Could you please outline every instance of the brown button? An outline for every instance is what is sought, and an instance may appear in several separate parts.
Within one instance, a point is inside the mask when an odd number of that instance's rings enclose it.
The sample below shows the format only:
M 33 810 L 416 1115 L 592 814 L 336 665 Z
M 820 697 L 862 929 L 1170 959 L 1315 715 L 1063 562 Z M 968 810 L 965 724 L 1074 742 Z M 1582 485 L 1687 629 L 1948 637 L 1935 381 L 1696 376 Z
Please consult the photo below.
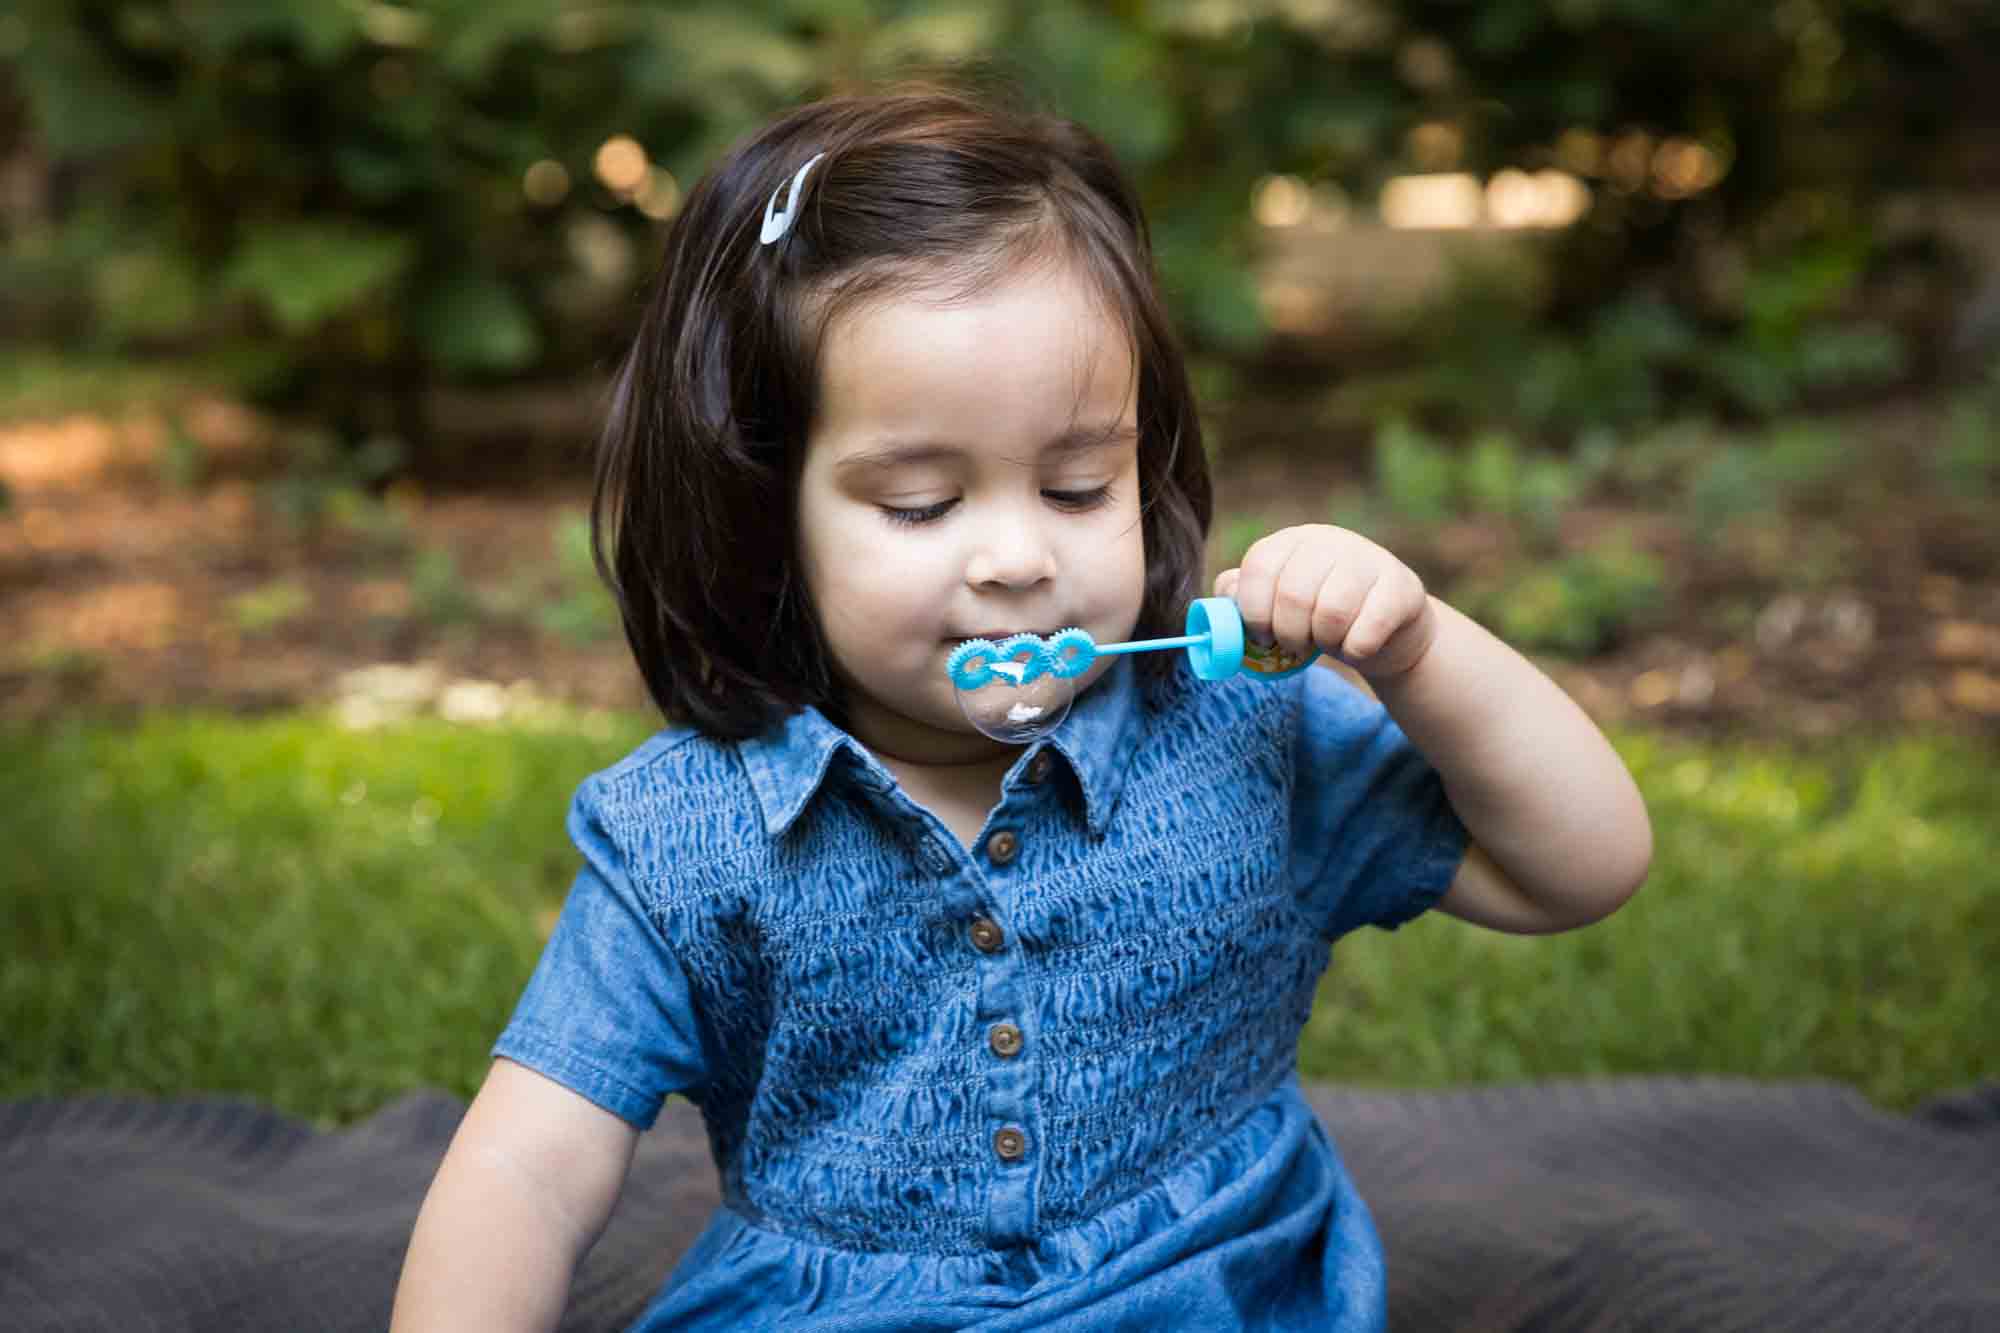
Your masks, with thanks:
M 994 1054 L 1002 1058 L 1012 1058 L 1021 1051 L 1023 1043 L 1023 1035 L 1020 1029 L 1011 1023 L 1002 1022 L 994 1025 L 989 1031 L 989 1045 Z
M 993 1138 L 993 1144 L 997 1157 L 1010 1162 L 1018 1160 L 1025 1155 L 1027 1147 L 1025 1136 L 1019 1129 L 1012 1127 L 1005 1127 L 996 1132 Z
M 1050 750 L 1042 749 L 1030 762 L 1024 774 L 1028 782 L 1038 784 L 1045 782 L 1051 773 L 1054 761 Z
M 1014 861 L 1019 849 L 1019 837 L 1011 831 L 1002 830 L 993 834 L 988 838 L 986 846 L 989 859 L 996 865 L 1004 866 Z
M 1003 947 L 1005 941 L 1004 932 L 996 923 L 985 917 L 978 917 L 973 920 L 970 926 L 970 933 L 972 941 L 979 950 L 988 954 L 998 953 Z

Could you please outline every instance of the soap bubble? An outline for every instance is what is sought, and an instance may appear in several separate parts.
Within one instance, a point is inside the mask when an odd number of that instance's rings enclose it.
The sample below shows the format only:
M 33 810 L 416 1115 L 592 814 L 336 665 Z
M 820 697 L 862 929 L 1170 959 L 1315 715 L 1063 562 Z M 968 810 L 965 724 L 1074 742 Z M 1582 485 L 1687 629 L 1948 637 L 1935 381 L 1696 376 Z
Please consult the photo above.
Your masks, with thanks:
M 1003 661 L 993 663 L 991 680 L 978 688 L 955 690 L 964 717 L 982 734 L 1006 744 L 1026 744 L 1052 733 L 1065 719 L 1074 700 L 1076 680 L 1062 678 L 1048 672 L 1032 673 L 1019 662 Z

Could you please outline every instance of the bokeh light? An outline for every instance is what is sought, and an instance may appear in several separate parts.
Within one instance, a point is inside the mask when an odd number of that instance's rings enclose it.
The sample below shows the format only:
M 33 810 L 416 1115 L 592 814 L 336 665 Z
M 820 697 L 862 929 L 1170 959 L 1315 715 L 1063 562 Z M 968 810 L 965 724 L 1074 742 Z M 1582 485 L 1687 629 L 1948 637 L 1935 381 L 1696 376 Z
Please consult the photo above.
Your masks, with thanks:
M 646 183 L 649 166 L 646 150 L 629 135 L 616 135 L 606 140 L 598 149 L 593 160 L 593 168 L 600 181 L 609 189 L 622 196 L 631 195 Z
M 541 207 L 551 207 L 561 202 L 568 194 L 571 183 L 569 174 L 562 164 L 552 159 L 542 159 L 529 166 L 523 176 L 523 192 L 530 202 Z

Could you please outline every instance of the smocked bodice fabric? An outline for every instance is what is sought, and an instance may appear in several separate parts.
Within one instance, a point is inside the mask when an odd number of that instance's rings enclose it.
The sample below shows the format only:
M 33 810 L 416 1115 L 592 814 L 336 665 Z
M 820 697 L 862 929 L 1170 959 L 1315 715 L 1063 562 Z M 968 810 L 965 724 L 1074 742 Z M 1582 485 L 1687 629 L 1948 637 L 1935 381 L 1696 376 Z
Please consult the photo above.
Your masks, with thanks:
M 1279 683 L 1170 681 L 1143 691 L 1122 662 L 1081 699 L 1054 737 L 1023 752 L 971 850 L 905 795 L 877 759 L 814 710 L 742 745 L 667 730 L 579 789 L 569 824 L 586 862 L 512 1022 L 495 1048 L 643 1128 L 674 1091 L 702 1108 L 725 1205 L 648 1314 L 649 1328 L 1098 1327 L 1371 1328 L 1380 1320 L 1381 1258 L 1367 1214 L 1293 1080 L 1294 1051 L 1333 938 L 1364 924 L 1395 926 L 1436 901 L 1463 853 L 1465 836 L 1430 769 L 1379 707 L 1325 670 Z

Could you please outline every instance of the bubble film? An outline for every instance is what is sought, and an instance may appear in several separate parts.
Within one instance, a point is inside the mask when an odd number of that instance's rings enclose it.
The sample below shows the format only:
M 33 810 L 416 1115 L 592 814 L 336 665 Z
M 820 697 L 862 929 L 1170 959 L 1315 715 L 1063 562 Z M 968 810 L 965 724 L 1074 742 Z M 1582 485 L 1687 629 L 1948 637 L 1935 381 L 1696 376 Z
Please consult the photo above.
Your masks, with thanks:
M 992 679 L 978 688 L 955 690 L 961 710 L 970 724 L 983 734 L 1005 744 L 1026 744 L 1052 733 L 1066 717 L 1075 698 L 1076 679 L 1065 679 L 1046 672 L 1035 674 L 1016 661 L 994 662 Z

